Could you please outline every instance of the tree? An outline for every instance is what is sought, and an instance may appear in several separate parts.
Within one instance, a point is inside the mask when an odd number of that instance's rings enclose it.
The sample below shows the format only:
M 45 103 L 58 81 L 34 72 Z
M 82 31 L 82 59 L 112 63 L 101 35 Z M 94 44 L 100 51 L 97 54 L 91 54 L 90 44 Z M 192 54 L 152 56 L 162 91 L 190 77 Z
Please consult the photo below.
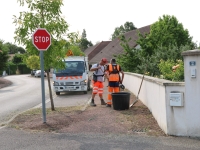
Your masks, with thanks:
M 92 42 L 87 40 L 88 39 L 81 39 L 80 47 L 82 51 L 85 51 L 88 47 L 93 46 Z
M 126 22 L 124 25 L 124 31 L 126 32 L 131 31 L 137 29 L 132 22 Z
M 51 89 L 51 86 L 49 74 L 49 69 L 53 67 L 53 68 L 57 68 L 61 69 L 65 67 L 63 60 L 65 56 L 66 52 L 67 51 L 63 48 L 66 44 L 66 40 L 63 39 L 64 36 L 67 35 L 68 25 L 66 21 L 61 17 L 61 6 L 63 5 L 63 1 L 61 0 L 39 0 L 41 1 L 35 0 L 30 1 L 24 0 L 17 0 L 20 4 L 20 6 L 24 6 L 25 2 L 27 4 L 28 8 L 29 11 L 25 12 L 20 12 L 20 16 L 18 17 L 14 16 L 14 23 L 15 23 L 17 27 L 15 31 L 15 41 L 25 46 L 27 51 L 27 57 L 33 55 L 39 55 L 39 51 L 33 46 L 31 38 L 35 30 L 40 27 L 41 28 L 45 28 L 51 35 L 51 45 L 48 50 L 44 52 L 44 67 L 47 73 L 47 74 L 49 89 L 51 104 L 51 109 L 55 111 L 53 100 Z
M 18 47 L 17 45 L 17 52 L 23 54 L 26 52 L 24 48 L 22 47 Z
M 9 54 L 21 53 L 21 54 L 25 53 L 25 49 L 21 47 L 19 47 L 14 44 L 8 42 L 4 44 L 8 47 L 9 51 Z
M 0 71 L 4 71 L 2 70 L 6 69 L 7 65 L 8 57 L 9 59 L 8 52 L 8 47 L 4 44 L 3 40 L 0 40 Z
M 159 77 L 161 73 L 159 68 L 160 60 L 166 61 L 170 60 L 172 62 L 176 62 L 178 60 L 182 60 L 183 62 L 183 58 L 181 54 L 184 51 L 190 49 L 190 46 L 188 45 L 183 46 L 179 47 L 176 46 L 176 45 L 172 45 L 167 48 L 165 47 L 159 47 L 156 49 L 155 50 L 156 52 L 154 54 L 150 55 L 148 55 L 144 57 L 143 52 L 142 54 L 143 50 L 141 48 L 140 53 L 140 58 L 145 60 L 139 64 L 138 63 L 138 68 L 146 68 L 146 72 L 148 72 L 148 75 L 153 76 L 157 76 Z
M 87 37 L 85 29 L 83 29 L 82 36 L 81 37 L 82 39 L 86 39 Z
M 173 60 L 168 60 L 164 61 L 161 59 L 159 64 L 158 66 L 160 70 L 162 77 L 163 78 L 168 80 L 177 81 L 184 81 L 184 65 L 182 60 L 176 60 L 176 62 Z M 173 69 L 173 67 L 176 67 L 176 69 Z M 175 65 L 177 66 L 174 66 Z
M 18 66 L 18 65 L 23 63 L 23 59 L 22 56 L 23 58 L 22 54 L 15 54 L 12 60 L 13 63 L 17 66 L 17 70 L 16 73 L 19 74 L 20 74 L 20 72 Z
M 125 24 L 120 26 L 121 27 L 116 27 L 113 34 L 111 36 L 111 40 L 115 40 L 114 39 L 119 37 L 125 33 L 129 31 L 137 29 L 132 22 L 125 22 L 127 23 L 123 23 Z
M 189 35 L 188 31 L 184 29 L 183 28 L 182 24 L 178 23 L 177 19 L 175 17 L 165 16 L 164 15 L 164 19 L 159 19 L 155 24 L 151 25 L 151 29 L 150 34 L 142 34 L 138 32 L 139 36 L 139 40 L 138 38 L 137 43 L 142 48 L 138 49 L 133 48 L 135 47 L 130 47 L 128 43 L 130 39 L 125 39 L 124 35 L 120 37 L 121 42 L 120 43 L 124 50 L 123 54 L 121 54 L 117 56 L 117 60 L 126 72 L 127 71 L 139 73 L 144 73 L 153 76 L 158 76 L 161 74 L 160 70 L 158 66 L 160 63 L 161 58 L 164 61 L 171 60 L 169 61 L 175 62 L 178 60 L 183 60 L 181 53 L 186 50 L 191 49 L 196 45 L 190 40 L 192 39 Z M 169 29 L 167 30 L 164 29 Z
M 121 37 L 120 35 L 120 40 L 121 40 L 120 44 L 124 50 L 124 52 L 123 53 L 116 56 L 115 54 L 114 57 L 116 57 L 117 63 L 119 63 L 121 67 L 122 67 L 124 71 L 132 72 L 134 69 L 134 71 L 138 70 L 136 69 L 138 64 L 140 63 L 139 50 L 134 48 L 130 47 L 128 43 L 131 39 L 126 39 L 124 35 L 122 35 Z
M 163 15 L 163 17 L 159 17 L 159 20 L 153 24 L 151 25 L 150 34 L 146 35 L 143 35 L 143 37 L 140 33 L 140 38 L 138 42 L 137 42 L 145 51 L 146 55 L 151 55 L 155 53 L 155 49 L 157 49 L 160 47 L 166 47 L 167 50 L 170 46 L 174 45 L 178 47 L 178 48 L 185 45 L 190 45 L 192 49 L 193 47 L 194 49 L 194 44 L 192 41 L 192 37 L 190 37 L 188 30 L 183 28 L 183 27 L 182 23 L 179 23 L 179 22 L 175 16 Z
M 76 34 L 76 32 L 72 32 L 68 34 L 68 36 L 69 42 L 66 41 L 66 43 L 65 47 L 69 47 L 71 45 L 75 45 L 79 46 L 81 41 L 81 38 L 78 31 Z
M 26 60 L 26 65 L 31 69 L 39 69 L 40 67 L 39 58 L 40 60 L 39 56 L 33 55 L 31 56 L 30 56 L 27 58 L 26 58 L 25 62 Z
M 183 59 L 181 55 L 182 52 L 188 49 L 192 49 L 196 46 L 195 45 L 192 41 L 192 37 L 190 37 L 188 30 L 183 28 L 183 26 L 181 22 L 180 24 L 175 16 L 163 15 L 163 17 L 159 17 L 158 21 L 151 25 L 150 34 L 144 34 L 146 35 L 139 34 L 139 39 L 137 42 L 141 47 L 140 53 L 140 57 L 144 58 L 149 61 L 148 62 L 147 72 L 150 72 L 151 76 L 160 75 L 160 71 L 158 67 L 158 63 L 159 64 L 161 59 L 164 61 L 171 60 L 175 62 L 176 60 Z
M 70 49 L 72 51 L 74 56 L 81 56 L 79 55 L 83 56 L 85 55 L 83 51 L 81 51 L 80 47 L 80 43 L 81 39 L 79 35 L 79 33 L 71 32 L 73 33 L 69 33 L 68 36 L 70 42 L 66 42 L 66 46 L 65 44 L 64 48 L 67 53 Z
M 85 56 L 85 53 L 81 51 L 79 47 L 75 45 L 70 45 L 68 49 L 69 50 L 71 50 L 72 51 L 74 56 Z
M 92 42 L 90 41 L 88 41 L 86 31 L 84 28 L 83 30 L 80 42 L 80 49 L 83 51 L 85 51 L 88 47 L 93 46 Z
M 21 54 L 15 54 L 12 60 L 13 63 L 17 65 L 21 63 L 23 63 L 22 56 Z

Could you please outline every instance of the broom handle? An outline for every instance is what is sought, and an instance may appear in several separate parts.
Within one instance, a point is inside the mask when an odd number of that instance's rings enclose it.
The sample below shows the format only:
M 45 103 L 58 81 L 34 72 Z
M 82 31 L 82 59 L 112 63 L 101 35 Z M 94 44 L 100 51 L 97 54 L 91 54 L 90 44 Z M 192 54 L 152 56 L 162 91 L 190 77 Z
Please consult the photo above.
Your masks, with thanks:
M 143 81 L 144 77 L 144 73 L 142 79 L 140 86 L 137 97 L 138 98 L 140 91 Z

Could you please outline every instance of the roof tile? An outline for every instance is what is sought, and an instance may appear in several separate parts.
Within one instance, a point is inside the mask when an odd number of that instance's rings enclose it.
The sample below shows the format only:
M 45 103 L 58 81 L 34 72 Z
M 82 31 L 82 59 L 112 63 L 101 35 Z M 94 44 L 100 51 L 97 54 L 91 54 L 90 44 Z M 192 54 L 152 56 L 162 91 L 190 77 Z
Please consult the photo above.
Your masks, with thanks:
M 117 38 L 115 39 L 107 44 L 107 46 L 103 47 L 105 48 L 99 50 L 95 52 L 96 54 L 97 55 L 92 54 L 89 60 L 89 64 L 97 63 L 98 62 L 103 58 L 107 58 L 107 60 L 111 60 L 109 59 L 113 58 L 113 54 L 116 55 L 121 54 L 123 51 L 123 49 L 120 44 L 120 39 Z M 135 47 L 137 44 L 136 45 L 136 41 L 138 38 L 138 29 L 141 34 L 149 33 L 150 31 L 150 25 L 147 26 L 130 31 L 125 33 L 124 35 L 126 39 L 132 38 L 131 39 L 129 42 L 129 46 L 131 47 Z

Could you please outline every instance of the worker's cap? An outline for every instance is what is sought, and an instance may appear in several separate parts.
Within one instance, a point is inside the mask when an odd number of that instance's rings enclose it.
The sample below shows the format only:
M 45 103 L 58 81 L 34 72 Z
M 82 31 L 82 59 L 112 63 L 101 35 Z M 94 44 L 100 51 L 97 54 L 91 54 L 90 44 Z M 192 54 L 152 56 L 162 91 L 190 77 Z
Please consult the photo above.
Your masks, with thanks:
M 102 58 L 102 60 L 100 60 L 104 63 L 107 63 L 107 59 L 106 58 Z

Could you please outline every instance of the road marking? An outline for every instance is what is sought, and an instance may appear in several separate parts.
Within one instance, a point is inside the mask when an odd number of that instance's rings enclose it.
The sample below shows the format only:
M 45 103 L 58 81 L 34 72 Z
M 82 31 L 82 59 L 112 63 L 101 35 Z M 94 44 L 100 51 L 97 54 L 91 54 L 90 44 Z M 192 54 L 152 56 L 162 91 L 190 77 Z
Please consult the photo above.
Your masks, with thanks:
M 92 97 L 90 97 L 84 106 L 84 107 L 80 110 L 85 111 L 87 107 L 91 101 Z

